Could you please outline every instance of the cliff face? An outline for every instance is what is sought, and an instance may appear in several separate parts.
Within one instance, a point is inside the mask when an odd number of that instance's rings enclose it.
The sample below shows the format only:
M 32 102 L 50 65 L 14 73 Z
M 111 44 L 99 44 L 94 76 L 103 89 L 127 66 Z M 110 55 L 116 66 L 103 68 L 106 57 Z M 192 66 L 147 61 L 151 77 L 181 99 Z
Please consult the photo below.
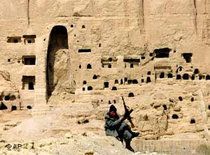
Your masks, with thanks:
M 95 110 L 90 118 L 103 119 L 103 113 L 112 102 L 121 110 L 121 96 L 125 96 L 129 106 L 135 109 L 134 113 L 137 130 L 142 132 L 146 138 L 157 139 L 166 135 L 173 135 L 192 132 L 197 133 L 201 137 L 200 132 L 208 131 L 209 121 L 208 117 L 210 108 L 209 99 L 210 61 L 209 47 L 210 37 L 210 1 L 204 0 L 109 0 L 21 0 L 17 2 L 10 0 L 1 0 L 0 9 L 0 70 L 7 70 L 15 87 L 20 93 L 22 107 L 17 108 L 29 109 L 46 106 L 47 102 L 52 105 L 59 103 L 71 105 L 80 103 L 91 105 L 91 110 Z M 3 102 L 10 102 L 2 99 Z
M 98 50 L 98 44 L 101 43 L 102 45 L 100 49 L 103 53 L 110 51 L 112 53 L 121 53 L 143 51 L 145 46 L 151 51 L 156 48 L 165 47 L 170 47 L 177 50 L 179 52 L 185 52 L 187 51 L 195 53 L 195 62 L 199 64 L 199 59 L 205 60 L 198 65 L 203 65 L 203 63 L 208 63 L 206 58 L 201 57 L 200 55 L 207 55 L 207 51 L 209 39 L 208 31 L 209 27 L 209 3 L 207 0 L 203 1 L 195 0 L 170 1 L 165 0 L 159 1 L 151 0 L 147 1 L 143 0 L 139 1 L 134 0 L 128 1 L 119 0 L 115 1 L 72 1 L 53 1 L 41 1 L 37 0 L 33 1 L 29 1 L 25 0 L 17 2 L 3 0 L 1 4 L 1 13 L 0 17 L 1 21 L 1 42 L 4 43 L 6 37 L 13 35 L 21 35 L 33 33 L 40 37 L 48 37 L 52 27 L 59 24 L 67 26 L 69 33 L 69 42 L 71 50 L 76 50 L 80 46 L 91 46 L 92 49 Z M 86 26 L 85 30 L 81 30 L 83 25 Z M 77 36 L 73 37 L 75 33 Z M 72 28 L 69 27 L 73 24 Z

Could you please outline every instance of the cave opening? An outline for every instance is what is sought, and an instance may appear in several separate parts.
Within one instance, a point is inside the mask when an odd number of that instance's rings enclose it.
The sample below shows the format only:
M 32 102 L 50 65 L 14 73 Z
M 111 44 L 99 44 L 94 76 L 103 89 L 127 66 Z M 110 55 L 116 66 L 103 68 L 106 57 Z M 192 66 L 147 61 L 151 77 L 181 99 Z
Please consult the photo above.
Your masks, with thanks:
M 28 85 L 28 90 L 34 90 L 34 82 L 29 82 Z
M 109 82 L 104 82 L 104 88 L 109 88 Z
M 36 63 L 36 56 L 23 56 L 22 59 L 23 64 L 26 65 L 35 65 Z
M 93 87 L 92 86 L 88 86 L 87 90 L 89 91 L 93 90 Z
M 192 53 L 183 53 L 182 55 L 186 62 L 187 63 L 191 63 Z
M 92 69 L 92 68 L 91 64 L 87 64 L 87 69 Z
M 168 73 L 168 78 L 173 78 L 173 74 L 172 73 Z
M 134 93 L 130 92 L 128 96 L 129 97 L 134 97 Z
M 6 101 L 10 100 L 10 96 L 8 95 L 7 94 L 4 98 L 5 102 Z
M 151 82 L 151 78 L 149 77 L 147 77 L 146 83 L 150 83 Z
M 203 75 L 199 75 L 199 80 L 201 80 L 205 77 Z
M 176 79 L 179 80 L 181 79 L 181 75 L 177 74 Z
M 183 98 L 180 96 L 178 97 L 179 101 L 183 101 Z
M 13 111 L 17 110 L 17 107 L 13 105 L 11 108 L 11 111 Z
M 199 73 L 199 69 L 196 68 L 194 71 L 194 74 L 198 74 Z
M 167 105 L 164 104 L 163 107 L 164 110 L 167 110 Z
M 160 78 L 164 78 L 165 75 L 164 72 L 161 72 L 160 74 Z
M 134 68 L 134 64 L 131 63 L 130 66 L 130 68 Z
M 6 105 L 2 102 L 1 101 L 0 110 L 7 110 L 8 109 Z
M 133 79 L 135 80 L 132 80 L 133 85 L 134 84 L 138 84 L 138 80 L 137 79 Z
M 128 82 L 128 84 L 132 84 L 132 80 L 129 79 Z
M 210 75 L 206 75 L 206 80 L 210 80 Z
M 173 114 L 172 117 L 174 119 L 178 119 L 180 117 L 176 114 Z
M 196 122 L 194 118 L 193 117 L 190 121 L 190 124 L 195 124 Z
M 156 54 L 156 58 L 169 58 L 169 54 L 171 50 L 172 49 L 167 48 L 164 48 L 160 49 L 155 49 L 154 52 Z
M 113 85 L 112 90 L 117 90 L 117 88 L 118 87 L 114 86 Z
M 35 84 L 35 76 L 23 76 L 22 79 L 22 89 L 27 90 L 34 90 Z
M 184 81 L 185 80 L 188 80 L 189 78 L 189 74 L 185 73 L 183 76 Z
M 195 80 L 195 75 L 192 75 L 191 78 L 193 80 Z
M 97 79 L 99 77 L 97 75 L 93 75 L 93 79 Z
M 27 108 L 27 109 L 31 110 L 29 109 L 32 109 L 32 106 L 28 105 Z

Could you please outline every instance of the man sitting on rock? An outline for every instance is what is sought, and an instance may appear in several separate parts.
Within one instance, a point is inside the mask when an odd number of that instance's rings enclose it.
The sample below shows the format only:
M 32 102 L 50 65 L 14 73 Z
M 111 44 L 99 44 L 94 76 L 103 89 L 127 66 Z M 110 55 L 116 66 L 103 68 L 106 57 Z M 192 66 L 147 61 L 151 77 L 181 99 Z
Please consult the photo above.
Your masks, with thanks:
M 122 143 L 124 139 L 126 146 L 126 148 L 131 151 L 134 152 L 133 148 L 130 145 L 132 138 L 137 137 L 139 134 L 139 132 L 135 132 L 131 131 L 131 130 L 130 126 L 126 123 L 123 121 L 125 120 L 129 117 L 130 113 L 125 113 L 123 117 L 121 117 L 117 114 L 117 110 L 115 106 L 113 105 L 111 105 L 109 111 L 105 116 L 105 131 L 107 136 L 113 136 L 122 141 Z

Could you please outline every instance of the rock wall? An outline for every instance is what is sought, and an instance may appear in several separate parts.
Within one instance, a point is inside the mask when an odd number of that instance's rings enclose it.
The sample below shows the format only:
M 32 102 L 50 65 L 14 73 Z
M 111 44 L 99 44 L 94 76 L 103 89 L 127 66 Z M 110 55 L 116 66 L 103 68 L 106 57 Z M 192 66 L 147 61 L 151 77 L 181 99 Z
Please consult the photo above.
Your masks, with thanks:
M 152 139 L 159 138 L 164 135 L 170 135 L 188 132 L 198 133 L 208 131 L 210 106 L 209 101 L 209 85 L 210 75 L 209 60 L 210 56 L 209 51 L 209 20 L 210 2 L 206 0 L 180 0 L 176 1 L 158 0 L 90 0 L 86 1 L 70 0 L 37 0 L 29 1 L 21 0 L 17 2 L 9 0 L 2 0 L 0 7 L 0 70 L 7 70 L 15 87 L 21 94 L 22 108 L 42 107 L 47 103 L 54 104 L 58 102 L 93 103 L 98 106 L 103 105 L 115 104 L 120 108 L 121 100 L 120 96 L 124 96 L 129 106 L 135 109 L 134 114 L 137 129 L 147 137 L 153 135 Z M 58 26 L 65 31 L 61 30 L 55 30 Z

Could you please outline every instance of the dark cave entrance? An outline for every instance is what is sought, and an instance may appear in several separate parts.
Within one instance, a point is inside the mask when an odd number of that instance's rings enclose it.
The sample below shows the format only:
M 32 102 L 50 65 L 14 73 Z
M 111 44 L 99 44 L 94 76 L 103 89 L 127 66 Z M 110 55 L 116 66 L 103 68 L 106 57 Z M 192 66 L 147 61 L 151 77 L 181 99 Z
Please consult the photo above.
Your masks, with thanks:
M 154 52 L 156 54 L 156 58 L 169 58 L 169 54 L 171 50 L 172 49 L 167 48 L 164 48 L 160 49 L 155 49 Z
M 6 105 L 2 102 L 1 102 L 0 106 L 0 110 L 7 110 L 8 109 Z
M 48 48 L 47 55 L 47 60 L 46 73 L 47 91 L 47 98 L 49 98 L 54 90 L 56 85 L 55 75 L 55 71 L 56 53 L 57 55 L 60 49 L 68 49 L 68 35 L 66 27 L 62 26 L 55 26 L 51 31 L 50 35 Z

